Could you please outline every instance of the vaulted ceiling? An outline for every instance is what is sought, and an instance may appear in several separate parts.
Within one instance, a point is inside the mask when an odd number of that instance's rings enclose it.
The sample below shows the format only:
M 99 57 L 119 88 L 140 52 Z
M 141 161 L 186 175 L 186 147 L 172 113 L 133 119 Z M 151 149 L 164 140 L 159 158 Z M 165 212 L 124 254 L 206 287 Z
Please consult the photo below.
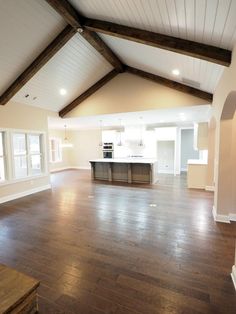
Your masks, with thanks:
M 213 93 L 224 68 L 230 64 L 229 54 L 233 47 L 236 40 L 236 0 L 230 0 L 128 0 L 70 0 L 73 11 L 66 0 L 59 1 L 64 7 L 61 12 L 58 8 L 56 0 L 9 0 L 0 2 L 0 37 L 1 43 L 0 66 L 0 95 L 4 96 L 4 92 L 17 80 L 7 96 L 6 100 L 12 99 L 21 103 L 42 107 L 50 110 L 59 111 L 76 100 L 75 105 L 114 76 L 109 74 L 115 67 L 118 72 L 125 70 L 121 64 L 127 65 L 162 78 L 181 83 L 173 87 L 179 89 L 186 85 L 194 88 L 186 91 L 192 93 L 194 89 L 206 92 L 206 100 Z M 174 37 L 223 49 L 212 50 L 212 55 L 202 56 L 194 45 L 185 42 L 188 52 L 182 53 L 183 41 L 177 44 Z M 171 36 L 167 48 L 162 49 L 152 32 Z M 51 44 L 50 51 L 34 64 L 28 72 L 24 70 Z M 149 32 L 136 35 L 136 29 L 125 33 L 117 24 L 143 30 Z M 173 68 L 179 68 L 181 75 L 173 78 L 172 72 Z M 61 88 L 67 89 L 67 94 L 62 96 L 58 93 Z M 116 24 L 99 24 L 96 20 L 111 22 Z M 73 25 L 76 18 L 82 25 Z M 24 76 L 18 77 L 25 71 Z M 84 33 L 77 32 L 78 29 Z M 69 22 L 72 26 L 67 26 Z M 109 78 L 104 80 L 104 76 Z

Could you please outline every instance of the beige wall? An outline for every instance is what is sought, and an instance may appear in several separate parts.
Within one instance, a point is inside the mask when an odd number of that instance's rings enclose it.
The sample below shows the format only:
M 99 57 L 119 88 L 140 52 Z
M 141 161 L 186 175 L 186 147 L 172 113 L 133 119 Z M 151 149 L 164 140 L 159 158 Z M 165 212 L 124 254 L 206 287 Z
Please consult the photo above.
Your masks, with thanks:
M 232 185 L 227 177 L 227 173 L 232 177 L 232 172 L 234 168 L 234 163 L 230 161 L 229 156 L 226 152 L 230 149 L 226 146 L 231 146 L 231 141 L 235 141 L 235 138 L 233 139 L 232 129 L 229 124 L 232 123 L 226 119 L 220 124 L 222 112 L 225 104 L 226 99 L 230 92 L 236 91 L 236 45 L 233 50 L 232 61 L 231 66 L 225 69 L 223 74 L 217 86 L 213 99 L 213 115 L 216 120 L 215 147 L 215 184 L 216 186 L 214 198 L 214 206 L 217 214 L 222 215 L 229 215 L 233 210 L 232 214 L 236 214 L 236 206 L 233 204 L 229 204 L 229 199 L 228 199 Z
M 38 131 L 45 132 L 46 138 L 47 142 L 48 122 L 48 116 L 56 116 L 57 114 L 52 112 L 30 106 L 28 106 L 13 102 L 10 102 L 4 106 L 0 106 L 0 128 L 18 129 Z M 50 180 L 48 172 L 42 177 L 28 179 L 9 184 L 0 184 L 0 199 L 6 199 L 14 194 L 20 194 L 25 192 L 29 190 L 36 190 L 44 187 L 50 184 Z M 45 166 L 48 168 L 48 158 Z
M 233 165 L 232 163 L 233 179 L 232 191 L 233 201 L 233 213 L 236 214 L 236 111 L 234 115 L 233 125 L 233 129 L 232 144 L 232 159 Z
M 65 169 L 70 167 L 70 162 L 69 157 L 73 148 L 62 148 L 62 160 L 61 162 L 51 163 L 51 162 L 49 163 L 50 167 L 50 171 L 56 171 Z M 50 137 L 54 138 L 58 138 L 62 140 L 61 141 L 63 144 L 64 136 L 64 131 L 62 130 L 57 130 L 49 129 L 49 139 Z M 70 137 L 69 140 L 71 140 Z
M 74 145 L 73 149 L 69 152 L 69 163 L 71 167 L 86 168 L 90 168 L 90 165 L 89 160 L 92 159 L 102 158 L 102 147 L 98 145 L 102 141 L 101 135 L 101 131 L 99 130 L 83 130 L 79 131 L 73 131 L 69 132 L 69 136 L 71 140 Z
M 200 105 L 202 104 L 206 104 L 206 101 L 196 97 L 175 90 L 139 77 L 128 73 L 120 74 L 83 102 L 66 116 L 70 117 L 92 115 L 116 113 L 121 112 L 127 112 L 176 107 Z
M 214 189 L 215 183 L 214 175 L 215 163 L 215 138 L 216 126 L 216 122 L 214 117 L 213 116 L 209 123 L 208 136 L 208 161 L 207 172 L 206 185 L 209 189 L 210 187 Z

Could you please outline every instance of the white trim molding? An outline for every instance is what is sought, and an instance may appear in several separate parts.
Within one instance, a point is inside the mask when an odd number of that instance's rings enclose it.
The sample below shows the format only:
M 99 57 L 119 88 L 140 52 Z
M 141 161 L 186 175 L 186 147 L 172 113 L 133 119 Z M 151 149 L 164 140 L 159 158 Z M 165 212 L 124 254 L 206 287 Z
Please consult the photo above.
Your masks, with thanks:
M 46 190 L 51 189 L 51 184 L 49 184 L 39 187 L 27 190 L 19 193 L 13 194 L 3 197 L 0 198 L 0 204 L 10 201 L 27 196 Z
M 229 217 L 230 221 L 235 221 L 236 223 L 236 214 L 229 214 Z
M 232 268 L 232 270 L 231 277 L 236 291 L 236 266 L 235 264 Z
M 57 168 L 50 170 L 50 173 L 61 172 L 61 171 L 74 170 L 91 170 L 91 167 L 87 166 L 89 167 L 77 167 L 69 166 L 71 167 Z
M 60 172 L 63 171 L 70 170 L 73 168 L 71 167 L 61 167 L 63 168 L 58 168 L 52 169 L 51 168 L 50 173 Z
M 205 189 L 206 191 L 210 191 L 214 192 L 215 188 L 214 186 L 206 186 Z
M 232 221 L 236 221 L 236 214 L 229 213 L 231 214 L 225 215 L 217 214 L 215 206 L 213 206 L 212 213 L 215 221 L 217 222 L 226 223 L 230 223 Z

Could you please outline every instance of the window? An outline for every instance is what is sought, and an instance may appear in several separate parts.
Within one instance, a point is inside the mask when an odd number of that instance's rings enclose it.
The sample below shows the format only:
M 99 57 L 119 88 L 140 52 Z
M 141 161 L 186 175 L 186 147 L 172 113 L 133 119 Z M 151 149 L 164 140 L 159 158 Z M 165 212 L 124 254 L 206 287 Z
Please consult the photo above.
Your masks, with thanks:
M 4 133 L 2 132 L 0 132 L 0 182 L 5 180 L 6 179 L 5 176 L 5 155 L 4 138 Z
M 61 142 L 62 141 L 58 138 L 51 138 L 50 141 L 50 162 L 54 163 L 59 162 L 63 161 L 62 160 Z
M 29 150 L 30 168 L 30 174 L 33 175 L 38 175 L 42 173 L 42 155 L 41 140 L 42 135 L 41 135 L 35 134 L 37 135 L 29 135 Z
M 42 151 L 42 134 L 33 134 L 17 133 L 13 133 L 13 154 L 14 172 L 14 176 L 16 179 L 25 177 L 30 176 L 38 175 L 42 173 L 42 162 L 43 158 Z
M 13 135 L 13 143 L 14 163 L 14 170 L 15 178 L 19 178 L 26 177 L 28 174 L 27 160 L 26 141 L 26 134 L 21 133 L 17 133 Z

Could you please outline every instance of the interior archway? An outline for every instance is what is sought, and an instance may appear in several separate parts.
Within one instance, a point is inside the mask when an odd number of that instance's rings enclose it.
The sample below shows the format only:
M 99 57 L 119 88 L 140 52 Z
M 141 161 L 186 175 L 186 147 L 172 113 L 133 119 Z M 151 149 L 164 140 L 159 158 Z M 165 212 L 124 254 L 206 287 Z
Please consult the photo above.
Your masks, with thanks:
M 231 91 L 227 97 L 222 111 L 220 123 L 219 152 L 218 166 L 217 189 L 215 196 L 215 203 L 217 215 L 222 215 L 222 217 L 229 217 L 225 220 L 229 220 L 231 219 L 235 220 L 236 216 L 236 198 L 235 194 L 236 188 L 236 169 L 235 165 L 236 155 L 236 117 L 235 113 L 236 109 L 236 91 Z

